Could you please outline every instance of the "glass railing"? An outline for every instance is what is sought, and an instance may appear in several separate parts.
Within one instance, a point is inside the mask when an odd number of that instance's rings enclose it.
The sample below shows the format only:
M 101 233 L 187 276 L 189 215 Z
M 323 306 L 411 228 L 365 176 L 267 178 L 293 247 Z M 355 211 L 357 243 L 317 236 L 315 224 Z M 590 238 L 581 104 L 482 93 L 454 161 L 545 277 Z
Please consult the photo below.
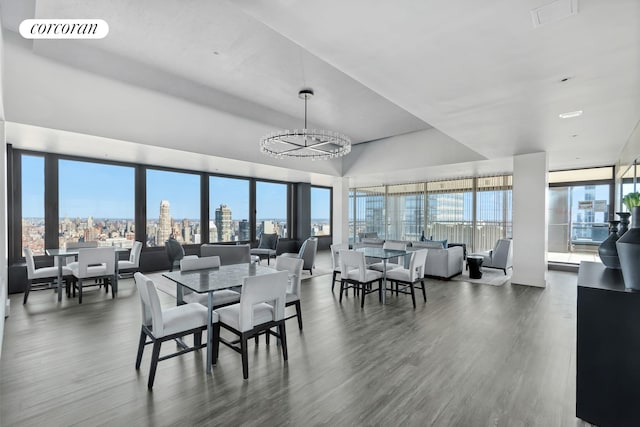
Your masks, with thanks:
M 606 239 L 609 233 L 607 228 L 609 227 L 607 223 L 586 222 L 573 222 L 571 225 L 571 243 L 575 245 L 576 244 L 595 245 L 599 244 Z

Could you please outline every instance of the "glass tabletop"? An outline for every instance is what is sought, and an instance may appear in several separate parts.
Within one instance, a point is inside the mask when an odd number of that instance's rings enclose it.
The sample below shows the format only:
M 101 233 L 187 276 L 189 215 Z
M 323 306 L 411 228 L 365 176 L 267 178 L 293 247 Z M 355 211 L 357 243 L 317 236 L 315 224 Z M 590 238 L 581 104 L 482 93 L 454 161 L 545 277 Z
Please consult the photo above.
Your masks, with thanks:
M 177 271 L 164 273 L 163 276 L 197 293 L 204 293 L 243 285 L 243 279 L 248 276 L 257 276 L 269 274 L 277 272 L 277 270 L 255 264 L 246 263 L 238 264 L 224 265 L 217 268 L 186 271 Z
M 91 248 L 86 248 L 64 249 L 65 248 L 60 249 L 56 248 L 57 249 L 46 249 L 46 254 L 50 256 L 71 256 L 78 255 L 80 249 L 93 249 Z M 116 253 L 125 252 L 129 252 L 129 248 L 113 247 Z
M 358 252 L 364 253 L 365 257 L 375 258 L 383 260 L 384 259 L 389 259 L 400 256 L 404 256 L 411 253 L 410 251 L 398 250 L 385 249 L 377 247 L 365 247 L 356 249 L 354 249 Z

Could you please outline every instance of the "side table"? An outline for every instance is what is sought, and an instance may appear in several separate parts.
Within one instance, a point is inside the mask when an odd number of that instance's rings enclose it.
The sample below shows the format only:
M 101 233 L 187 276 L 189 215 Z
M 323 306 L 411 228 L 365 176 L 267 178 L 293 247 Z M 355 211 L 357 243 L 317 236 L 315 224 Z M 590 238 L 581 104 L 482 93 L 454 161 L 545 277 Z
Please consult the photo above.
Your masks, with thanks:
M 467 258 L 467 265 L 469 269 L 469 277 L 472 279 L 478 279 L 482 278 L 482 266 L 484 258 L 481 256 L 468 255 Z

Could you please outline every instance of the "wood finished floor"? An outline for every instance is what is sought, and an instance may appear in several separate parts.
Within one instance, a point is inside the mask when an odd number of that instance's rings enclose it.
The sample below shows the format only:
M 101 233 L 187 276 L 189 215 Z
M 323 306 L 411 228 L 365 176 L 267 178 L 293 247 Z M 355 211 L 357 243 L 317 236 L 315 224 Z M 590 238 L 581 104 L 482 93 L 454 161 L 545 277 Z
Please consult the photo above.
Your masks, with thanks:
M 249 380 L 243 381 L 240 356 L 224 346 L 212 376 L 205 373 L 206 352 L 195 352 L 160 363 L 153 392 L 146 391 L 150 348 L 146 352 L 140 372 L 134 369 L 140 318 L 139 299 L 132 280 L 122 280 L 116 301 L 100 292 L 87 292 L 82 305 L 65 298 L 59 306 L 52 291 L 33 292 L 26 307 L 22 305 L 22 294 L 11 295 L 11 315 L 5 323 L 4 349 L 0 361 L 0 426 L 138 425 L 157 426 L 190 425 L 304 426 L 308 425 L 453 426 L 587 426 L 575 417 L 576 273 L 550 272 L 547 290 L 507 284 L 499 287 L 458 282 L 428 281 L 428 302 L 412 308 L 410 296 L 388 296 L 388 304 L 382 307 L 373 293 L 362 310 L 353 296 L 338 304 L 338 294 L 330 291 L 330 274 L 305 280 L 302 285 L 304 332 L 299 334 L 295 320 L 288 321 L 289 361 L 284 364 L 277 345 L 250 345 Z M 173 300 L 162 293 L 161 302 L 170 306 Z M 167 351 L 176 348 L 169 342 Z

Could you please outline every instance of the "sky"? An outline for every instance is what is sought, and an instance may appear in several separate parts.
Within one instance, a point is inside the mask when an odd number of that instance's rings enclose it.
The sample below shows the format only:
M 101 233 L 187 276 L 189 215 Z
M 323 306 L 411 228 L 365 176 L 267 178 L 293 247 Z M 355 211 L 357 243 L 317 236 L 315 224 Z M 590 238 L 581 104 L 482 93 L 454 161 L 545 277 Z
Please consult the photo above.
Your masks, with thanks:
M 134 218 L 134 168 L 130 167 L 68 160 L 59 160 L 59 211 L 61 217 L 84 218 L 91 216 L 95 218 Z M 160 200 L 169 200 L 171 216 L 175 219 L 200 219 L 200 175 L 147 169 L 147 218 L 158 219 Z M 232 211 L 232 218 L 236 220 L 249 219 L 249 180 L 220 177 L 210 177 L 210 217 L 214 218 L 216 208 L 225 203 Z M 24 155 L 22 159 L 23 201 L 23 217 L 44 218 L 44 157 Z M 286 219 L 286 184 L 257 181 L 256 186 L 256 201 L 257 219 Z M 330 211 L 330 189 L 312 188 L 312 218 L 328 219 Z

